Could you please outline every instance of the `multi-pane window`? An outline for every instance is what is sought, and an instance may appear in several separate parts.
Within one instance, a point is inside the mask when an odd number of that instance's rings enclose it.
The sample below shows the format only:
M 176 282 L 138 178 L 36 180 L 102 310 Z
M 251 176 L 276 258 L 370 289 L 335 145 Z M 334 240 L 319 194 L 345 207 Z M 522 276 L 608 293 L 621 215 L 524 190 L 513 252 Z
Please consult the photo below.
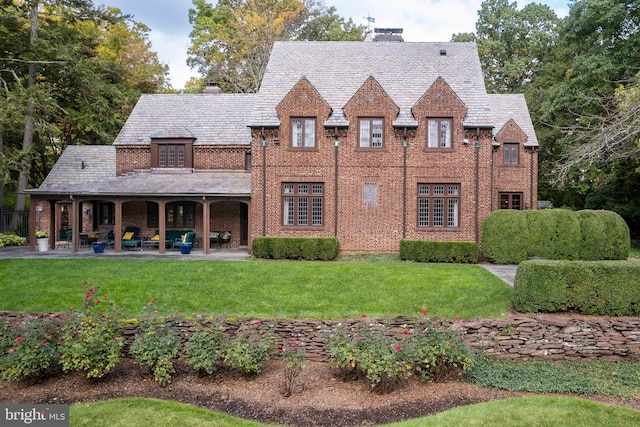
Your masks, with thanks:
M 460 184 L 418 184 L 418 227 L 441 228 L 454 228 L 459 227 L 460 197 Z
M 315 146 L 316 129 L 315 128 L 316 122 L 315 118 L 292 118 L 291 122 L 292 132 L 291 146 L 298 148 L 314 148 Z
M 500 196 L 500 209 L 507 209 L 522 210 L 522 193 L 500 193 L 499 198 Z
M 427 148 L 452 148 L 452 120 L 449 118 L 430 118 L 427 122 Z
M 175 203 L 166 204 L 166 226 L 170 228 L 185 227 L 194 228 L 195 220 L 195 204 L 191 202 L 177 202 Z
M 518 165 L 518 151 L 519 145 L 516 143 L 505 143 L 503 147 L 504 149 L 504 164 L 509 165 Z
M 359 118 L 359 148 L 382 148 L 384 141 L 383 135 L 384 131 L 383 126 L 383 118 Z
M 282 189 L 283 211 L 283 225 L 288 226 L 302 226 L 319 227 L 323 225 L 324 192 L 322 183 L 284 183 Z
M 171 168 L 172 167 L 185 167 L 185 144 L 158 144 L 158 166 Z

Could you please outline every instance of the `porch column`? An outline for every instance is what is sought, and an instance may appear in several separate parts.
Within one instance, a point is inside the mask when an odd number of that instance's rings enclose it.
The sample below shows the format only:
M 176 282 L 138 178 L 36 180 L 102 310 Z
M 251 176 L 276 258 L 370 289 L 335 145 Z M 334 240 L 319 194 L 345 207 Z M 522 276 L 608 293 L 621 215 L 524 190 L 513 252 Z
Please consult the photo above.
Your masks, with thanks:
M 159 244 L 158 249 L 159 253 L 166 253 L 165 239 L 166 241 L 166 202 L 163 200 L 158 200 L 158 214 Z
M 79 223 L 80 216 L 77 211 L 78 211 L 79 205 L 78 201 L 72 196 L 70 196 L 72 203 L 70 210 L 70 220 L 72 236 L 72 252 L 79 252 L 79 233 L 81 229 Z
M 122 201 L 117 198 L 114 202 L 115 215 L 114 234 L 114 252 L 121 252 L 122 230 Z
M 36 230 L 36 221 L 34 220 L 36 217 L 36 205 L 38 204 L 39 200 L 31 198 L 29 217 L 30 218 L 29 225 L 29 247 L 31 252 L 35 251 L 36 243 L 36 238 L 35 234 Z
M 203 196 L 203 223 L 202 238 L 201 238 L 203 249 L 203 254 L 210 254 L 210 241 L 208 236 L 210 235 L 210 201 L 206 200 L 206 196 Z

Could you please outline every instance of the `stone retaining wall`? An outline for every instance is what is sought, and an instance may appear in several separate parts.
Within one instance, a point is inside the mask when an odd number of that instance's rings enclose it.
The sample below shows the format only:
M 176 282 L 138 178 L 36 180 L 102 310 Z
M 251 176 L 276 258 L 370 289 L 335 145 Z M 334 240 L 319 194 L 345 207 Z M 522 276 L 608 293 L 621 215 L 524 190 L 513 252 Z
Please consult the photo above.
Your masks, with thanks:
M 504 319 L 489 319 L 447 322 L 446 326 L 459 332 L 467 343 L 484 351 L 487 355 L 500 358 L 519 359 L 557 360 L 599 359 L 611 361 L 624 360 L 640 360 L 640 318 L 630 317 L 611 318 L 603 317 L 552 315 L 525 315 L 517 314 Z M 329 353 L 326 345 L 327 340 L 339 326 L 355 331 L 364 321 L 367 326 L 399 335 L 407 329 L 410 333 L 426 320 L 413 317 L 399 317 L 390 320 L 374 319 L 349 319 L 340 321 L 292 320 L 231 320 L 227 319 L 220 322 L 222 328 L 231 335 L 248 332 L 273 335 L 283 340 L 300 342 L 310 360 L 328 361 Z M 183 319 L 167 319 L 185 343 L 199 326 L 194 322 Z M 140 325 L 132 324 L 126 328 L 126 341 L 129 345 L 140 330 Z M 0 317 L 18 319 L 33 315 L 18 313 L 0 312 Z

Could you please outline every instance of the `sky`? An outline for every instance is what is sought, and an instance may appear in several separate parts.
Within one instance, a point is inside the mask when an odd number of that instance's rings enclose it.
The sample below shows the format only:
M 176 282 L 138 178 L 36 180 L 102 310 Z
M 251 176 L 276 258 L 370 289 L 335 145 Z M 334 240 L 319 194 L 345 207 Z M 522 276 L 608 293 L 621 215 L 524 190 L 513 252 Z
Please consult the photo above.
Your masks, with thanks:
M 324 0 L 326 7 L 335 6 L 338 15 L 346 19 L 351 18 L 356 25 L 369 25 L 368 16 L 375 21 L 370 22 L 371 28 L 403 28 L 403 39 L 408 42 L 426 42 L 449 41 L 454 33 L 475 32 L 475 25 L 482 0 L 392 0 Z M 169 66 L 169 78 L 174 89 L 182 89 L 190 77 L 198 77 L 196 70 L 192 70 L 186 65 L 187 51 L 190 44 L 189 34 L 192 28 L 188 18 L 188 10 L 193 7 L 192 0 L 94 0 L 94 4 L 119 8 L 123 13 L 132 15 L 135 20 L 146 25 L 150 28 L 149 38 L 152 44 L 152 50 L 157 52 L 161 63 Z M 560 18 L 568 14 L 570 0 L 538 0 L 534 2 L 549 5 Z M 518 0 L 519 8 L 534 1 Z M 213 4 L 217 0 L 209 0 Z

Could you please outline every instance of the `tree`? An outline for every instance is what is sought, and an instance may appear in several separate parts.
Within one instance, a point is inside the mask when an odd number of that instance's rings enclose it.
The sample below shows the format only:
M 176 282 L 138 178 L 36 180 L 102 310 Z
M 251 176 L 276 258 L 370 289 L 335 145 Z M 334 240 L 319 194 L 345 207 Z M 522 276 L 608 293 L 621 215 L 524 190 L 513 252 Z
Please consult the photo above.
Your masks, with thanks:
M 195 9 L 189 9 L 189 21 L 194 26 L 190 36 L 192 44 L 189 50 L 188 64 L 208 80 L 216 81 L 225 92 L 250 93 L 257 92 L 267 65 L 272 47 L 275 41 L 300 39 L 338 40 L 364 39 L 364 28 L 355 26 L 350 20 L 346 22 L 335 14 L 335 8 L 326 9 L 323 3 L 312 0 L 304 2 L 297 0 L 220 0 L 215 7 L 205 0 L 193 0 Z
M 44 178 L 62 150 L 69 144 L 108 144 L 112 142 L 141 93 L 167 89 L 167 67 L 160 64 L 147 39 L 148 28 L 133 21 L 117 9 L 95 8 L 90 0 L 32 0 L 0 3 L 0 103 L 9 107 L 0 114 L 0 129 L 3 145 L 2 159 L 3 175 L 7 184 L 13 184 L 17 180 L 14 190 L 17 194 L 15 207 L 22 210 L 26 203 L 23 192 L 29 185 L 37 187 Z
M 475 34 L 466 33 L 454 34 L 452 41 L 476 41 L 485 79 L 487 90 L 492 93 L 522 93 L 524 85 L 530 82 L 544 62 L 557 37 L 558 16 L 547 6 L 540 4 L 527 4 L 521 11 L 517 11 L 517 2 L 510 3 L 506 0 L 484 0 L 478 15 Z

